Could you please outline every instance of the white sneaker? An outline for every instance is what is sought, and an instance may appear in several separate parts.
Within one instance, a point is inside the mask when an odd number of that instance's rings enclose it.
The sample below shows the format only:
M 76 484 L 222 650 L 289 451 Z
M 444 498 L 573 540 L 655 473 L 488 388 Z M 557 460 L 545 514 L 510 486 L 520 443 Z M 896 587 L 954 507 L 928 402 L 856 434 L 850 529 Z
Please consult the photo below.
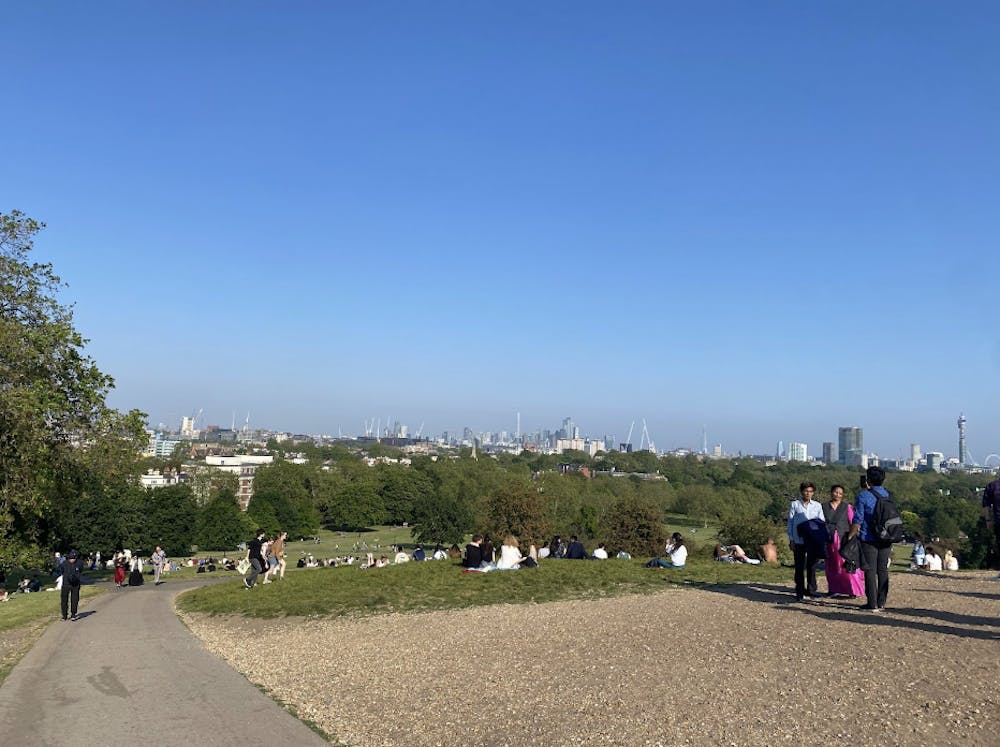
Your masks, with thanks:
M 272 582 L 271 581 L 270 579 L 264 579 L 262 583 L 264 584 L 268 584 Z

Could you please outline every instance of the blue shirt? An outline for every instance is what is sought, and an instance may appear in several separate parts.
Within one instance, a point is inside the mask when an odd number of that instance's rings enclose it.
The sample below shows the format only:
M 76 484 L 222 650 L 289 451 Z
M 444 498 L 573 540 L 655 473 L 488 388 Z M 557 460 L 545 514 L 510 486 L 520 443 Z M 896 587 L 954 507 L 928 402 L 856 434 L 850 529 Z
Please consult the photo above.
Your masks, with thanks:
M 879 497 L 887 497 L 889 493 L 884 487 L 879 486 L 870 488 L 859 493 L 855 501 L 853 524 L 860 525 L 859 539 L 863 542 L 873 542 L 877 539 L 870 527 L 873 520 L 874 511 Z
M 822 505 L 820 502 L 814 499 L 807 504 L 800 499 L 797 499 L 791 502 L 788 515 L 787 533 L 790 541 L 795 543 L 802 544 L 806 539 L 798 536 L 798 529 L 799 525 L 811 519 L 825 520 Z

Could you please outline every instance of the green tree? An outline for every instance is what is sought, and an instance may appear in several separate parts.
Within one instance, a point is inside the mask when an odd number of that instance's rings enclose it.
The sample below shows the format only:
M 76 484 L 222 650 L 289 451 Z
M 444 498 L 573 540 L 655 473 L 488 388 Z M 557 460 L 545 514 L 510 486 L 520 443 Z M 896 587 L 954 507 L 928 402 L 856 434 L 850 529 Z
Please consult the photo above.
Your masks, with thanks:
M 542 544 L 552 533 L 553 529 L 544 496 L 538 488 L 532 484 L 514 483 L 497 489 L 486 497 L 484 507 L 484 515 L 481 527 L 482 532 L 499 542 L 508 535 L 517 536 L 525 546 L 529 543 Z
M 281 529 L 288 532 L 291 537 L 315 534 L 319 526 L 319 516 L 314 506 L 309 484 L 313 471 L 311 467 L 281 460 L 277 460 L 271 464 L 258 467 L 254 477 L 254 495 L 251 501 L 251 507 L 257 504 L 252 512 L 248 506 L 248 512 L 252 515 L 259 514 L 263 503 L 269 503 Z M 262 528 L 270 529 L 262 524 Z
M 433 490 L 433 486 L 429 478 L 424 473 L 406 466 L 380 464 L 375 469 L 376 489 L 380 497 L 388 522 L 395 524 L 401 524 L 413 521 L 413 504 L 418 496 L 431 494 Z
M 151 552 L 157 544 L 161 546 L 167 554 L 175 556 L 188 555 L 195 540 L 198 520 L 198 508 L 189 485 L 180 484 L 146 490 L 143 502 L 144 518 L 142 534 L 138 549 L 144 552 Z
M 240 509 L 235 492 L 221 489 L 199 510 L 196 538 L 196 542 L 200 549 L 232 550 L 241 542 L 246 540 L 256 527 L 251 525 L 252 521 Z
M 54 533 L 60 524 L 48 517 L 79 494 L 78 457 L 103 439 L 107 444 L 115 433 L 127 442 L 140 435 L 131 431 L 142 414 L 122 416 L 105 405 L 105 395 L 113 385 L 111 377 L 101 372 L 84 350 L 86 340 L 74 329 L 72 308 L 60 303 L 57 297 L 63 284 L 49 263 L 34 262 L 30 256 L 35 235 L 45 226 L 17 211 L 0 215 L 0 563 L 22 561 L 32 554 L 39 555 L 39 545 L 57 546 L 59 539 Z
M 651 556 L 659 554 L 666 542 L 666 531 L 662 509 L 653 501 L 648 498 L 637 496 L 628 496 L 614 503 L 608 512 L 602 527 L 601 536 L 611 552 L 623 550 L 635 555 Z
M 414 525 L 410 531 L 416 541 L 425 544 L 439 544 L 446 545 L 463 543 L 465 534 L 471 529 L 473 518 L 469 505 L 457 495 L 420 494 L 414 501 L 413 508 Z

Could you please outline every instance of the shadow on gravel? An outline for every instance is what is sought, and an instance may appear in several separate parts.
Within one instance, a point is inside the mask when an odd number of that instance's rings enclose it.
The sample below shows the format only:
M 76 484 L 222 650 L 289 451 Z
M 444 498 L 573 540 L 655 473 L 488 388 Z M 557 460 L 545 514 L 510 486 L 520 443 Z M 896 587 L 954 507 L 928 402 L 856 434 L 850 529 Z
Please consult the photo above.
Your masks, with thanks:
M 956 625 L 961 625 L 967 619 L 981 620 L 986 619 L 973 616 L 955 615 L 945 612 L 910 608 L 890 609 L 887 613 L 877 614 L 862 611 L 852 612 L 824 610 L 829 605 L 810 605 L 786 609 L 807 614 L 821 619 L 855 623 L 865 625 L 892 628 L 904 628 L 942 635 L 985 640 L 1000 640 L 1000 631 L 993 631 L 959 627 L 897 617 L 897 615 L 924 617 L 933 615 L 944 621 L 954 619 Z M 990 621 L 990 625 L 996 625 L 996 621 Z M 977 622 L 971 624 L 984 624 Z
M 741 598 L 747 601 L 780 604 L 794 602 L 794 592 L 791 586 L 785 586 L 770 584 L 754 584 L 746 583 L 726 585 L 722 584 L 696 582 L 684 584 L 703 590 Z
M 940 594 L 944 593 L 975 598 L 989 600 L 996 600 L 1000 599 L 1000 594 L 993 594 L 981 592 L 962 591 L 958 591 L 938 589 L 914 589 L 913 592 Z
M 887 613 L 875 614 L 860 609 L 859 603 L 864 604 L 864 599 L 849 601 L 845 599 L 825 598 L 799 603 L 795 601 L 791 588 L 786 586 L 758 584 L 743 584 L 723 585 L 707 584 L 690 584 L 704 590 L 756 602 L 775 604 L 782 611 L 811 615 L 820 619 L 886 627 L 907 628 L 931 633 L 984 640 L 1000 640 L 1000 621 L 993 617 L 959 614 L 946 611 L 920 608 L 891 608 Z M 979 626 L 990 626 L 994 630 L 982 630 Z

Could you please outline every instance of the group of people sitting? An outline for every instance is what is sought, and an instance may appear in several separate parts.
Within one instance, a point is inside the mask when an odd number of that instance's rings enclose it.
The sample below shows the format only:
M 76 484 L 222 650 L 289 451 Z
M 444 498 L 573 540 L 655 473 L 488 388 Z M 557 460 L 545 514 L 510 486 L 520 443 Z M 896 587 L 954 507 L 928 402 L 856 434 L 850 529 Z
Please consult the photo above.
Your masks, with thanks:
M 457 546 L 450 548 L 446 557 L 461 558 L 462 566 L 468 571 L 513 570 L 523 567 L 536 567 L 541 559 L 589 560 L 606 560 L 610 557 L 605 543 L 601 543 L 589 554 L 576 535 L 571 536 L 569 542 L 565 542 L 559 535 L 555 536 L 550 543 L 539 548 L 533 543 L 529 543 L 526 552 L 522 552 L 519 539 L 512 535 L 508 535 L 499 548 L 495 548 L 487 536 L 475 534 L 465 548 L 464 554 L 456 554 Z M 617 558 L 631 558 L 627 552 L 618 552 Z
M 529 544 L 527 555 L 522 554 L 519 541 L 514 535 L 508 535 L 497 552 L 487 537 L 476 533 L 466 546 L 462 564 L 466 571 L 486 572 L 496 570 L 516 570 L 522 567 L 537 567 L 540 554 L 534 544 Z
M 911 570 L 942 571 L 959 571 L 959 564 L 957 558 L 950 549 L 946 550 L 943 557 L 939 555 L 933 546 L 923 544 L 923 539 L 918 535 L 915 540 L 912 555 Z
M 763 562 L 778 563 L 777 550 L 772 538 L 766 544 L 760 547 L 761 558 L 750 557 L 739 544 L 724 545 L 716 544 L 713 553 L 713 559 L 719 562 L 758 565 Z M 649 568 L 684 568 L 689 553 L 683 536 L 678 532 L 673 532 L 666 545 L 662 557 L 655 557 L 645 565 Z

